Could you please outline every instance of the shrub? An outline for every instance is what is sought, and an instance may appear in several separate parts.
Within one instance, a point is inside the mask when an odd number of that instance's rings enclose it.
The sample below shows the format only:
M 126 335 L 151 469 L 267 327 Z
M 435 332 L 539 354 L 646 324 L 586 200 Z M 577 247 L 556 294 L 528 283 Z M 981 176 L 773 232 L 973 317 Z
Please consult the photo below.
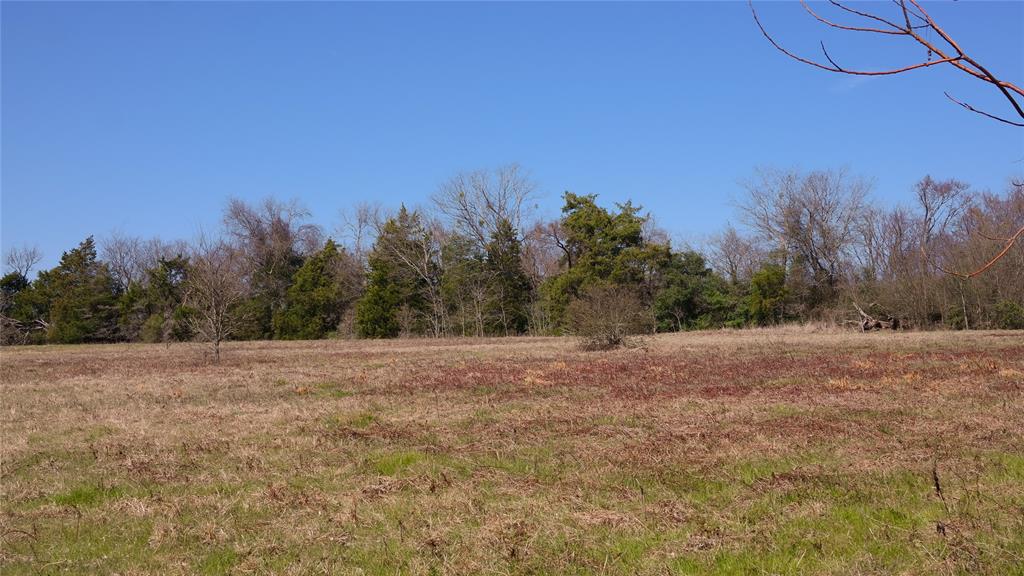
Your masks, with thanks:
M 642 303 L 634 290 L 620 286 L 596 285 L 587 290 L 582 297 L 573 301 L 567 309 L 567 313 L 571 334 L 580 339 L 581 348 L 588 350 L 606 350 L 626 346 L 635 346 L 643 343 L 638 335 L 651 332 L 653 328 L 653 319 L 650 312 Z
M 164 319 L 163 315 L 158 313 L 150 315 L 143 325 L 140 334 L 142 341 L 149 343 L 158 343 L 164 341 Z
M 1002 300 L 995 306 L 995 317 L 996 325 L 1002 329 L 1024 329 L 1024 306 L 1012 301 L 1006 300 Z
M 785 269 L 779 265 L 767 264 L 751 278 L 750 293 L 748 300 L 748 313 L 752 320 L 760 325 L 767 325 L 779 323 L 784 319 L 784 305 L 787 294 Z
M 950 306 L 945 317 L 945 323 L 948 328 L 956 330 L 964 330 L 967 326 L 963 308 L 959 306 Z

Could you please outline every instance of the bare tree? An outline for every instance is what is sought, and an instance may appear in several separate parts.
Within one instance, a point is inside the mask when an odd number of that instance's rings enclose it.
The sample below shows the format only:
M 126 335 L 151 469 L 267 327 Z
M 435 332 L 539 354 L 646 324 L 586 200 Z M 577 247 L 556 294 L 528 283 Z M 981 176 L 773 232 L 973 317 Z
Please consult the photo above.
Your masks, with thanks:
M 972 202 L 972 196 L 969 184 L 953 179 L 942 181 L 937 181 L 926 175 L 915 187 L 915 194 L 922 212 L 922 244 L 928 244 L 936 234 L 946 230 L 950 223 L 958 219 L 970 206 Z
M 43 258 L 42 253 L 37 246 L 24 245 L 20 247 L 13 247 L 9 249 L 5 258 L 5 263 L 9 271 L 16 273 L 25 278 L 28 278 L 29 274 L 39 263 Z
M 759 179 L 747 185 L 747 196 L 739 205 L 743 218 L 748 225 L 785 254 L 798 257 L 818 281 L 833 286 L 837 283 L 843 262 L 849 255 L 855 239 L 857 217 L 864 211 L 869 184 L 863 180 L 849 177 L 845 171 L 817 171 L 802 175 L 796 172 L 761 170 Z
M 307 221 L 311 214 L 296 201 L 280 202 L 270 197 L 257 204 L 250 204 L 238 199 L 230 199 L 224 212 L 224 222 L 228 236 L 240 251 L 244 261 L 245 278 L 251 293 L 257 300 L 260 312 L 253 315 L 254 322 L 247 328 L 268 338 L 272 333 L 271 317 L 285 306 L 287 290 L 293 275 L 301 265 L 304 257 L 317 251 L 322 247 L 323 237 L 320 227 Z
M 241 320 L 236 307 L 248 296 L 244 279 L 244 257 L 240 250 L 224 241 L 201 238 L 190 256 L 190 267 L 185 289 L 184 303 L 192 310 L 188 317 L 188 323 L 193 332 L 211 345 L 214 361 L 220 361 L 220 344 L 235 332 Z
M 522 266 L 530 281 L 533 289 L 537 291 L 544 281 L 559 274 L 563 268 L 562 259 L 569 256 L 560 227 L 560 221 L 556 220 L 549 222 L 537 222 L 523 234 L 521 256 Z M 550 333 L 553 329 L 553 321 L 549 308 L 539 299 L 534 299 L 529 311 L 529 325 L 532 332 L 538 334 Z
M 339 236 L 352 254 L 361 262 L 365 264 L 366 258 L 376 238 L 376 233 L 386 219 L 384 210 L 379 203 L 361 202 L 350 209 L 342 210 L 340 214 L 341 224 L 335 229 Z
M 972 230 L 982 238 L 1000 244 L 993 256 L 965 271 L 956 270 L 955 259 L 948 258 L 942 259 L 936 255 L 936 239 L 947 239 L 952 225 L 960 225 L 958 244 L 969 244 L 971 239 L 964 237 L 971 234 L 970 218 L 965 218 L 975 207 L 975 197 L 967 184 L 956 180 L 936 181 L 927 175 L 915 188 L 918 203 L 922 211 L 922 222 L 920 250 L 926 262 L 940 271 L 961 280 L 968 280 L 986 272 L 1009 253 L 1015 244 L 1024 234 L 1024 218 L 1003 224 L 1016 231 L 1008 236 L 1002 235 L 993 230 Z M 1013 184 L 1015 191 L 1019 191 L 1020 187 Z
M 824 42 L 820 43 L 824 61 L 800 56 L 781 45 L 767 30 L 754 7 L 752 0 L 748 0 L 755 21 L 764 36 L 777 49 L 787 56 L 805 64 L 827 71 L 858 76 L 882 76 L 900 74 L 923 68 L 940 65 L 950 66 L 973 78 L 992 86 L 1009 105 L 1011 117 L 990 113 L 946 93 L 948 99 L 967 110 L 1008 125 L 1024 128 L 1024 88 L 995 75 L 992 71 L 966 52 L 955 39 L 940 26 L 918 0 L 894 0 L 890 3 L 876 3 L 873 10 L 854 8 L 847 1 L 829 0 L 834 15 L 815 10 L 804 0 L 800 0 L 804 10 L 815 20 L 830 29 L 869 35 L 903 38 L 925 51 L 925 59 L 917 62 L 885 69 L 871 70 L 856 69 L 841 66 L 826 49 Z M 1006 233 L 999 235 L 1000 247 L 990 259 L 970 270 L 955 270 L 949 267 L 939 267 L 942 272 L 962 280 L 967 280 L 984 273 L 1009 253 L 1018 240 L 1024 237 L 1024 224 L 1018 222 Z M 922 251 L 927 249 L 927 244 L 921 244 Z
M 826 48 L 824 42 L 820 43 L 824 60 L 816 60 L 798 55 L 781 45 L 767 30 L 754 7 L 752 0 L 748 0 L 755 21 L 763 34 L 774 47 L 789 57 L 803 63 L 826 71 L 859 76 L 880 76 L 900 74 L 923 68 L 942 65 L 951 66 L 967 75 L 992 86 L 1008 102 L 1013 119 L 986 112 L 945 92 L 946 97 L 967 110 L 1013 126 L 1024 127 L 1024 89 L 999 77 L 966 52 L 932 17 L 918 0 L 894 0 L 890 3 L 881 2 L 873 4 L 871 10 L 852 7 L 851 3 L 838 0 L 828 0 L 835 15 L 814 10 L 805 0 L 801 0 L 801 4 L 808 14 L 821 24 L 835 30 L 881 36 L 904 38 L 913 43 L 925 52 L 925 58 L 916 62 L 885 69 L 865 70 L 840 66 Z M 848 19 L 840 22 L 839 17 Z
M 1024 189 L 1012 185 L 1005 195 L 973 191 L 965 182 L 924 177 L 913 189 L 917 205 L 912 209 L 898 207 L 893 209 L 871 208 L 865 210 L 859 224 L 856 257 L 861 266 L 860 273 L 848 287 L 848 298 L 862 303 L 864 312 L 905 320 L 905 324 L 923 326 L 936 324 L 964 328 L 999 325 L 995 305 L 1000 302 L 1024 302 L 1024 251 L 1008 249 L 1013 244 L 999 231 L 1019 228 L 1024 221 Z
M 560 221 L 556 220 L 549 222 L 537 222 L 524 233 L 522 255 L 523 267 L 536 288 L 545 280 L 558 274 L 561 269 L 561 258 L 570 256 L 563 239 L 564 235 L 561 231 Z
M 395 245 L 385 242 L 382 246 L 389 251 L 397 260 L 422 281 L 423 290 L 429 307 L 428 319 L 433 337 L 443 337 L 447 331 L 446 303 L 441 285 L 442 270 L 440 269 L 441 249 L 445 241 L 446 231 L 438 221 L 426 221 L 418 231 L 414 243 L 402 245 Z
M 591 287 L 578 299 L 574 300 L 567 310 L 571 333 L 579 339 L 581 347 L 586 350 L 607 350 L 625 346 L 643 346 L 643 339 L 638 335 L 650 333 L 654 327 L 653 318 L 649 310 L 642 302 L 637 292 L 630 287 L 600 284 Z
M 531 207 L 529 203 L 535 196 L 536 187 L 517 164 L 511 164 L 492 171 L 480 170 L 458 174 L 442 184 L 433 199 L 440 212 L 450 220 L 456 231 L 474 240 L 484 250 L 500 221 L 507 220 L 517 232 L 523 230 L 523 223 Z
M 642 225 L 642 236 L 644 244 L 653 244 L 665 246 L 670 246 L 672 242 L 669 232 L 660 226 L 656 217 L 652 214 L 645 214 Z
M 145 264 L 143 260 L 143 248 L 144 242 L 138 237 L 125 235 L 120 232 L 115 231 L 101 241 L 101 257 L 108 265 L 121 291 L 126 292 L 137 282 L 141 279 L 145 272 Z
M 233 198 L 228 201 L 224 216 L 224 221 L 228 234 L 235 240 L 253 269 L 260 269 L 272 277 L 295 254 L 305 255 L 314 252 L 320 248 L 323 238 L 322 232 L 317 225 L 305 222 L 311 214 L 296 201 L 280 202 L 270 197 L 255 205 L 251 205 L 240 199 Z
M 958 227 L 961 231 L 959 247 L 963 251 L 954 257 L 955 261 L 976 270 L 986 267 L 985 274 L 971 279 L 977 295 L 986 294 L 994 295 L 999 299 L 1024 304 L 1024 250 L 1018 249 L 1001 257 L 997 263 L 993 263 L 992 254 L 1001 248 L 1006 252 L 1006 238 L 999 235 L 999 231 L 1011 229 L 1024 223 L 1024 186 L 1012 185 L 1004 196 L 987 192 L 979 194 L 973 207 L 967 211 Z
M 856 301 L 861 301 L 867 309 L 884 317 L 909 319 L 911 324 L 924 325 L 930 323 L 929 316 L 937 307 L 936 300 L 940 288 L 919 255 L 921 220 L 919 216 L 903 208 L 888 210 L 871 208 L 865 210 L 857 226 L 858 235 L 857 260 L 860 266 L 860 274 L 848 288 L 847 296 L 857 308 Z
M 968 217 L 976 210 L 975 195 L 971 194 L 967 184 L 954 180 L 938 182 L 927 177 L 917 184 L 917 198 L 923 213 L 923 234 L 921 250 L 925 258 L 940 271 L 962 280 L 967 280 L 985 273 L 1009 253 L 1017 241 L 1024 236 L 1024 218 L 1010 219 L 1002 223 L 1008 230 L 1016 230 L 1008 235 L 980 226 L 970 226 L 977 219 Z M 976 234 L 984 240 L 998 243 L 994 255 L 977 264 L 967 271 L 954 270 L 952 265 L 945 265 L 934 254 L 934 238 L 946 235 L 954 223 L 960 226 L 960 244 L 971 242 L 965 235 Z M 1010 196 L 1020 196 L 1024 187 L 1012 182 Z
M 734 283 L 749 280 L 757 270 L 758 266 L 764 259 L 765 255 L 753 239 L 742 236 L 733 226 L 728 225 L 724 231 L 711 237 L 708 246 L 708 261 L 712 268 Z
M 187 242 L 181 240 L 165 241 L 159 238 L 151 238 L 141 242 L 138 254 L 138 264 L 145 275 L 145 271 L 156 268 L 159 264 L 160 260 L 166 260 L 178 257 L 187 257 L 191 249 Z

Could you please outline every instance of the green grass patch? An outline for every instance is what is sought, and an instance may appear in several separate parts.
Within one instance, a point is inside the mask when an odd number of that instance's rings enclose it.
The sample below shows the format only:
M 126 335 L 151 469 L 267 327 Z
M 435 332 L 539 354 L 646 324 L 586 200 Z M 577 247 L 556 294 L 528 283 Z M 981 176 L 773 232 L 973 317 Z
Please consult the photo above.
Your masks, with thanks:
M 374 412 L 368 411 L 364 411 L 355 413 L 330 415 L 325 418 L 325 424 L 328 429 L 357 429 L 361 430 L 366 429 L 379 421 L 379 417 Z
M 473 459 L 473 464 L 478 467 L 494 468 L 515 476 L 529 476 L 543 483 L 549 483 L 556 482 L 562 477 L 566 464 L 555 452 L 550 446 L 536 446 L 518 450 L 498 453 L 490 452 L 480 455 Z
M 425 455 L 417 451 L 407 450 L 399 450 L 397 451 L 380 454 L 370 457 L 368 461 L 370 467 L 376 474 L 387 476 L 396 476 L 406 471 L 424 459 Z
M 352 396 L 354 393 L 344 388 L 341 383 L 328 381 L 330 382 L 322 382 L 315 385 L 315 388 L 320 395 L 335 398 L 344 398 Z
M 65 492 L 59 493 L 52 497 L 52 502 L 59 505 L 76 507 L 77 508 L 95 506 L 107 500 L 115 499 L 119 497 L 123 494 L 123 489 L 116 486 L 112 486 L 108 487 L 97 484 L 82 484 L 71 489 Z
M 70 521 L 57 518 L 37 524 L 31 529 L 42 537 L 37 541 L 25 539 L 4 543 L 6 560 L 0 564 L 0 571 L 6 576 L 25 574 L 50 574 L 63 573 L 82 574 L 155 573 L 161 570 L 162 564 L 148 544 L 153 529 L 150 520 L 121 517 L 115 523 L 106 518 L 87 514 Z
M 215 576 L 230 574 L 232 569 L 238 561 L 238 555 L 232 548 L 222 547 L 213 550 L 205 554 L 196 565 L 196 571 L 201 574 Z

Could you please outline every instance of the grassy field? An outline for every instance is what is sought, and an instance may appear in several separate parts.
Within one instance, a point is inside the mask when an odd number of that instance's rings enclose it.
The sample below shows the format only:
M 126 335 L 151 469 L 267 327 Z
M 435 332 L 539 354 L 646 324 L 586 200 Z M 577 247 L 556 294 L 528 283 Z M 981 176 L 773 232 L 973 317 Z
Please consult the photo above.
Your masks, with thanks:
M 566 339 L 357 342 L 228 343 L 219 366 L 206 362 L 200 345 L 121 345 L 3 349 L 2 353 L 2 498 L 0 568 L 1 573 L 164 574 L 1024 574 L 1024 332 L 847 334 L 779 330 L 682 334 L 653 338 L 647 350 L 580 352 Z

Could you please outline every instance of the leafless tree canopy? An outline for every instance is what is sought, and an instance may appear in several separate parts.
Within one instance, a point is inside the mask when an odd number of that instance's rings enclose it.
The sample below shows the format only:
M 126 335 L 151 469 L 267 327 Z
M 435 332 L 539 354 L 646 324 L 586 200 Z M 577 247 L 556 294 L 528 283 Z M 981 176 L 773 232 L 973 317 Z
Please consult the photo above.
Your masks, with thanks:
M 523 230 L 523 223 L 531 207 L 530 202 L 534 199 L 536 188 L 516 163 L 492 171 L 480 170 L 458 174 L 441 185 L 434 197 L 434 202 L 441 214 L 451 221 L 456 231 L 474 240 L 482 248 L 486 246 L 501 220 L 506 220 L 521 234 Z
M 755 240 L 741 234 L 730 224 L 724 231 L 711 237 L 707 251 L 709 263 L 718 273 L 733 283 L 748 281 L 765 257 L 763 251 Z
M 185 241 L 179 240 L 167 242 L 157 238 L 144 239 L 136 236 L 131 236 L 115 231 L 101 241 L 100 250 L 101 257 L 107 264 L 121 291 L 126 293 L 132 286 L 146 282 L 146 271 L 154 269 L 161 259 L 167 259 L 187 255 L 190 251 L 190 247 Z
M 1011 209 L 1007 218 L 998 222 L 990 222 L 978 215 L 990 214 L 997 201 L 990 195 L 983 195 L 982 199 L 990 210 L 983 211 L 979 209 L 976 198 L 967 184 L 956 180 L 937 181 L 927 177 L 916 186 L 917 201 L 922 210 L 921 251 L 924 257 L 932 266 L 949 275 L 966 280 L 985 273 L 1010 252 L 1014 245 L 1024 234 L 1024 213 L 1013 214 Z M 992 256 L 981 261 L 974 258 L 974 266 L 967 269 L 968 259 L 936 258 L 936 244 L 964 246 L 979 243 L 970 241 L 972 233 L 978 235 L 982 244 L 995 244 L 990 250 Z M 1011 187 L 1010 199 L 1020 198 L 1024 188 L 1014 183 Z M 1015 231 L 1006 236 L 1005 230 Z
M 583 349 L 590 350 L 605 350 L 625 346 L 642 345 L 642 340 L 639 335 L 650 333 L 653 327 L 653 319 L 649 311 L 642 303 L 636 291 L 627 287 L 608 285 L 599 285 L 591 288 L 580 298 L 571 303 L 568 311 L 572 334 L 578 338 Z
M 166 241 L 159 238 L 153 238 L 143 241 L 140 246 L 139 259 L 140 264 L 143 269 L 151 269 L 157 266 L 161 259 L 170 259 L 181 256 L 187 256 L 191 249 L 188 243 L 183 240 Z
M 525 232 L 523 240 L 523 248 L 522 257 L 525 269 L 536 287 L 545 279 L 552 277 L 558 273 L 561 267 L 561 259 L 569 255 L 563 240 L 564 235 L 561 231 L 560 221 L 537 222 Z
M 281 202 L 269 197 L 255 206 L 234 197 L 228 201 L 224 216 L 224 222 L 227 232 L 238 244 L 253 269 L 261 269 L 272 276 L 276 269 L 288 261 L 293 254 L 307 255 L 318 250 L 322 243 L 322 232 L 317 225 L 305 222 L 310 218 L 310 213 L 296 201 Z
M 23 277 L 28 278 L 29 274 L 42 259 L 42 252 L 35 246 L 24 245 L 20 247 L 12 247 L 7 253 L 5 260 L 5 264 L 9 272 L 17 273 Z
M 646 244 L 655 244 L 665 246 L 671 246 L 671 238 L 667 230 L 660 226 L 656 217 L 652 214 L 648 214 L 645 219 L 642 226 L 642 236 Z
M 896 314 L 919 326 L 935 323 L 937 314 L 944 315 L 946 325 L 968 328 L 979 322 L 999 325 L 991 302 L 1024 302 L 1024 250 L 1010 250 L 1009 239 L 996 231 L 1018 228 L 1024 221 L 1024 189 L 1011 187 L 1006 195 L 973 192 L 965 183 L 955 180 L 936 180 L 926 176 L 914 188 L 916 204 L 915 208 L 875 209 L 867 212 L 858 227 L 860 237 L 859 258 L 864 274 L 849 285 L 851 296 L 860 299 L 869 312 Z
M 143 251 L 144 241 L 138 237 L 125 235 L 120 232 L 115 231 L 101 241 L 101 257 L 107 262 L 114 277 L 122 291 L 128 291 L 134 283 L 138 282 L 146 270 Z
M 846 67 L 836 61 L 821 41 L 822 61 L 802 56 L 786 48 L 768 32 L 752 2 L 748 0 L 755 21 L 763 34 L 774 47 L 789 57 L 808 65 L 831 72 L 864 76 L 879 76 L 899 74 L 918 69 L 942 65 L 952 67 L 993 87 L 1009 105 L 1009 115 L 999 115 L 982 110 L 945 92 L 950 100 L 968 110 L 1009 125 L 1024 127 L 1024 89 L 998 76 L 965 51 L 935 20 L 918 0 L 897 0 L 869 3 L 866 7 L 839 0 L 829 0 L 827 5 L 817 3 L 814 8 L 805 0 L 801 0 L 801 5 L 814 20 L 831 29 L 860 34 L 903 38 L 919 47 L 924 54 L 923 59 L 916 62 L 883 69 L 869 70 Z M 821 8 L 831 8 L 828 13 Z
M 344 210 L 340 213 L 341 222 L 336 231 L 349 251 L 361 262 L 365 264 L 367 254 L 377 237 L 377 233 L 386 219 L 386 212 L 380 203 L 360 202 L 350 209 Z
M 224 241 L 204 239 L 199 240 L 196 247 L 190 255 L 190 268 L 185 291 L 185 304 L 192 310 L 188 317 L 189 326 L 199 337 L 211 344 L 214 360 L 219 360 L 220 344 L 235 332 L 241 319 L 236 308 L 246 297 L 247 291 L 244 279 L 244 257 L 237 248 Z
M 870 187 L 863 179 L 850 177 L 844 170 L 811 172 L 805 175 L 799 173 L 762 170 L 757 180 L 747 184 L 747 196 L 739 205 L 742 217 L 750 227 L 784 254 L 799 256 L 803 264 L 809 267 L 812 274 L 831 285 L 836 284 L 843 260 L 849 256 L 855 239 L 857 219 L 864 213 L 866 197 Z

